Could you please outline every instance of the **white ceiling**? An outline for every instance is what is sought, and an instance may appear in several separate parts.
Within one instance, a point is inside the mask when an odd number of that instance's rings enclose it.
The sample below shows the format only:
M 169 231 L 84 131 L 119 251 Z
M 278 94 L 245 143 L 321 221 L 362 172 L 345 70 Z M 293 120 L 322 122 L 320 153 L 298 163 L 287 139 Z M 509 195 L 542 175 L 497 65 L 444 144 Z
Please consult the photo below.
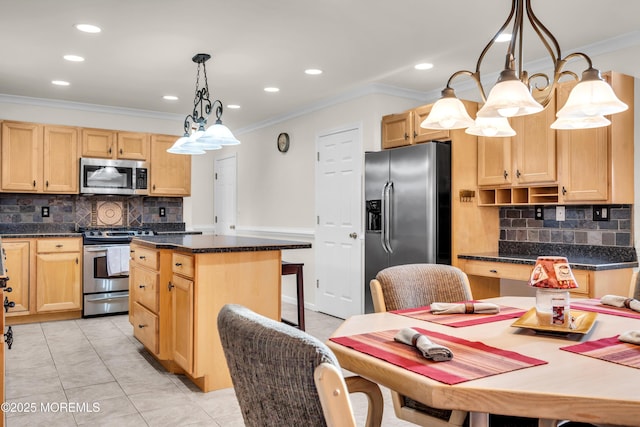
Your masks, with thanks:
M 443 88 L 450 74 L 460 69 L 474 69 L 481 50 L 504 22 L 511 6 L 510 0 L 195 0 L 0 0 L 0 94 L 68 101 L 155 112 L 183 117 L 193 109 L 196 69 L 191 56 L 202 51 L 213 56 L 207 63 L 208 84 L 213 98 L 242 106 L 239 110 L 225 109 L 223 120 L 232 129 L 246 129 L 359 93 L 375 90 L 406 94 L 421 99 L 431 99 Z M 533 10 L 559 41 L 563 56 L 581 48 L 591 55 L 604 54 L 617 70 L 640 77 L 640 2 L 635 0 L 533 0 Z M 483 72 L 490 74 L 501 70 L 507 45 L 494 46 Z M 96 35 L 81 33 L 72 26 L 77 23 L 94 23 L 104 30 Z M 525 47 L 526 62 L 543 58 L 543 48 L 538 44 Z M 424 60 L 436 64 L 430 71 L 414 71 L 413 65 Z M 87 58 L 84 63 L 71 63 L 61 58 L 65 54 L 76 54 Z M 305 68 L 319 68 L 325 71 L 321 76 L 304 75 Z M 52 86 L 53 78 L 71 81 L 70 87 Z M 264 86 L 277 86 L 282 90 L 274 95 L 263 91 Z M 164 94 L 178 95 L 179 101 L 163 101 Z

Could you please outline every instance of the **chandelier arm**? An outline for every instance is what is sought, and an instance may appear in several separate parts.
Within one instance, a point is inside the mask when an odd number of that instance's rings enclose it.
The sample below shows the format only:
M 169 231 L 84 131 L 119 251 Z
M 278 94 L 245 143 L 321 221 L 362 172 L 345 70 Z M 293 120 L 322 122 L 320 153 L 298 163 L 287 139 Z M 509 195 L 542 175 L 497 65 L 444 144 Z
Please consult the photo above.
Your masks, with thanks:
M 214 108 L 215 106 L 216 123 L 221 123 L 221 117 L 223 113 L 223 106 L 221 101 L 219 100 L 215 100 L 213 103 Z
M 184 122 L 184 126 L 185 136 L 187 136 L 190 134 L 191 126 L 191 122 L 195 122 L 195 120 L 192 115 L 187 115 L 185 118 Z
M 522 62 L 523 54 L 522 50 L 523 42 L 523 18 L 524 14 L 522 4 L 522 0 L 513 0 L 517 4 L 512 33 L 512 37 L 510 41 L 505 62 L 505 69 L 510 69 L 515 71 L 515 58 L 518 58 L 518 66 L 517 75 L 521 76 L 523 71 L 522 68 Z M 516 40 L 518 44 L 516 48 Z M 517 50 L 518 55 L 515 54 Z
M 506 20 L 494 36 L 485 47 L 481 53 L 477 61 L 476 68 L 476 74 L 480 77 L 480 70 L 481 64 L 485 56 L 488 51 L 495 43 L 496 38 L 507 28 L 513 17 L 516 9 L 516 0 L 512 0 L 512 7 L 510 12 Z
M 561 60 L 565 63 L 569 61 L 571 59 L 575 57 L 579 57 L 583 59 L 587 62 L 588 66 L 587 69 L 591 68 L 593 67 L 591 58 L 586 54 L 582 52 L 574 52 L 570 54 L 569 54 L 564 58 Z
M 480 79 L 480 72 L 472 72 L 468 70 L 459 70 L 450 76 L 447 82 L 445 89 L 452 89 L 451 85 L 452 85 L 453 80 L 462 75 L 466 75 L 472 78 L 476 84 L 480 92 L 481 96 L 483 102 L 486 102 L 486 95 L 482 86 Z
M 532 27 L 545 46 L 550 56 L 556 61 L 560 60 L 561 56 L 561 49 L 557 40 L 550 31 L 538 18 L 532 10 L 530 0 L 527 0 L 526 4 L 527 14 L 531 23 Z M 553 45 L 553 48 L 549 43 L 550 40 Z

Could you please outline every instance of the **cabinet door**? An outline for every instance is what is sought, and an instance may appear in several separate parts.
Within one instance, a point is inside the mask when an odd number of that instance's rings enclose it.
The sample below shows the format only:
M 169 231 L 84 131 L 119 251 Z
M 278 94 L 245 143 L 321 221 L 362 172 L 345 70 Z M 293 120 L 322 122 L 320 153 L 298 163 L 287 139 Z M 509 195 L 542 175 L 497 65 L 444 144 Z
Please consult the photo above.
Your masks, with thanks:
M 173 355 L 173 360 L 188 373 L 193 373 L 193 345 L 194 321 L 193 317 L 194 313 L 194 297 L 193 282 L 173 274 L 172 280 L 173 288 L 171 289 L 172 297 Z M 215 325 L 211 325 L 212 330 L 215 329 Z
M 155 196 L 177 196 L 181 197 L 190 196 L 191 192 L 191 156 L 185 155 L 167 153 L 166 150 L 171 147 L 178 137 L 165 135 L 152 135 L 151 139 L 150 174 L 150 195 Z
M 59 126 L 52 126 L 44 125 L 44 132 L 43 149 L 44 153 L 43 168 L 44 192 L 63 194 L 65 193 L 74 194 L 78 194 L 78 175 L 79 164 L 78 147 L 78 132 L 76 128 Z
M 404 113 L 388 115 L 382 118 L 382 148 L 385 149 L 409 145 L 413 143 L 413 111 L 408 111 Z
M 7 239 L 3 239 L 2 246 L 6 254 L 6 268 L 8 277 L 7 286 L 12 288 L 12 292 L 5 292 L 5 296 L 15 303 L 14 307 L 9 309 L 7 316 L 9 317 L 17 313 L 27 314 L 29 311 L 29 289 L 30 267 L 30 241 L 14 241 Z
M 449 130 L 444 130 L 428 129 L 420 127 L 420 125 L 430 113 L 434 104 L 424 105 L 413 110 L 413 133 L 414 143 L 424 142 L 436 140 L 450 140 L 450 135 Z
M 149 135 L 145 133 L 122 132 L 118 132 L 117 137 L 117 158 L 122 159 L 142 160 L 144 161 L 148 160 Z
M 511 124 L 516 133 L 512 143 L 514 151 L 513 156 L 514 165 L 512 170 L 515 175 L 511 181 L 515 184 L 548 183 L 557 181 L 556 130 L 549 128 L 555 120 L 555 97 L 550 102 L 543 111 L 535 114 L 511 118 Z
M 73 310 L 80 310 L 82 306 L 81 295 L 82 297 L 81 280 L 80 253 L 68 252 L 70 253 L 42 253 L 36 255 L 36 312 L 43 312 Z
M 141 304 L 154 313 L 158 313 L 158 306 L 159 276 L 158 272 L 137 267 L 133 275 L 130 274 L 130 293 L 132 300 Z
M 42 136 L 42 126 L 37 124 L 16 122 L 2 122 L 2 190 L 17 192 L 36 192 L 42 188 L 41 169 L 42 150 L 41 146 Z
M 110 130 L 94 129 L 84 128 L 81 133 L 82 145 L 82 157 L 112 158 L 116 158 L 115 144 L 116 138 L 116 132 Z
M 558 139 L 561 149 L 562 166 L 561 181 L 563 198 L 564 202 L 581 201 L 607 201 L 609 196 L 609 166 L 610 162 L 609 149 L 609 138 L 610 126 L 591 129 L 569 130 L 557 130 Z M 576 83 L 570 82 L 558 87 L 557 92 L 558 109 L 562 107 Z
M 498 185 L 511 184 L 512 180 L 511 167 L 511 138 L 489 137 L 478 137 L 478 185 Z

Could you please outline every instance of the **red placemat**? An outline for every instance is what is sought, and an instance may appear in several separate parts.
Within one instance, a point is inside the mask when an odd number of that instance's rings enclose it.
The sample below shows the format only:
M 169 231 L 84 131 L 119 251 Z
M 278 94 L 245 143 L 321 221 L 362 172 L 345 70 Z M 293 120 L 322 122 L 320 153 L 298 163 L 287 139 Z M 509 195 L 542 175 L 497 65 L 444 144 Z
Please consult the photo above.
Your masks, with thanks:
M 640 313 L 628 308 L 620 308 L 602 304 L 599 299 L 580 299 L 571 301 L 571 307 L 579 310 L 596 312 L 600 313 L 632 318 L 640 319 Z
M 640 346 L 633 344 L 619 341 L 617 336 L 605 338 L 564 347 L 561 347 L 562 350 L 584 355 L 590 357 L 631 367 L 640 369 Z
M 518 308 L 500 305 L 500 312 L 493 314 L 432 314 L 430 311 L 430 306 L 421 307 L 409 309 L 390 311 L 390 313 L 397 314 L 420 320 L 427 321 L 453 327 L 463 327 L 520 317 L 528 311 Z
M 340 337 L 329 338 L 332 341 L 443 383 L 450 385 L 544 364 L 548 362 L 514 352 L 443 334 L 418 328 L 412 328 L 426 336 L 433 342 L 447 347 L 453 352 L 454 356 L 452 360 L 444 362 L 435 362 L 425 358 L 416 348 L 397 342 L 393 338 L 398 330 L 391 330 Z

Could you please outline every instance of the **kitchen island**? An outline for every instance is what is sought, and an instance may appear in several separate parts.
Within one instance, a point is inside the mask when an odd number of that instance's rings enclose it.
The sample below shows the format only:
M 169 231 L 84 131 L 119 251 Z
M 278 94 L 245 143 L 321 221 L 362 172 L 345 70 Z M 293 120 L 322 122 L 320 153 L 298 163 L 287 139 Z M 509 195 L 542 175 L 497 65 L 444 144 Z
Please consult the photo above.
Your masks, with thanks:
M 229 303 L 241 304 L 269 318 L 280 320 L 281 306 L 281 251 L 288 249 L 303 249 L 312 247 L 310 243 L 234 236 L 200 235 L 168 235 L 134 238 L 131 244 L 129 319 L 134 328 L 134 335 L 169 372 L 187 375 L 203 392 L 232 387 L 217 329 L 217 315 L 223 305 Z

